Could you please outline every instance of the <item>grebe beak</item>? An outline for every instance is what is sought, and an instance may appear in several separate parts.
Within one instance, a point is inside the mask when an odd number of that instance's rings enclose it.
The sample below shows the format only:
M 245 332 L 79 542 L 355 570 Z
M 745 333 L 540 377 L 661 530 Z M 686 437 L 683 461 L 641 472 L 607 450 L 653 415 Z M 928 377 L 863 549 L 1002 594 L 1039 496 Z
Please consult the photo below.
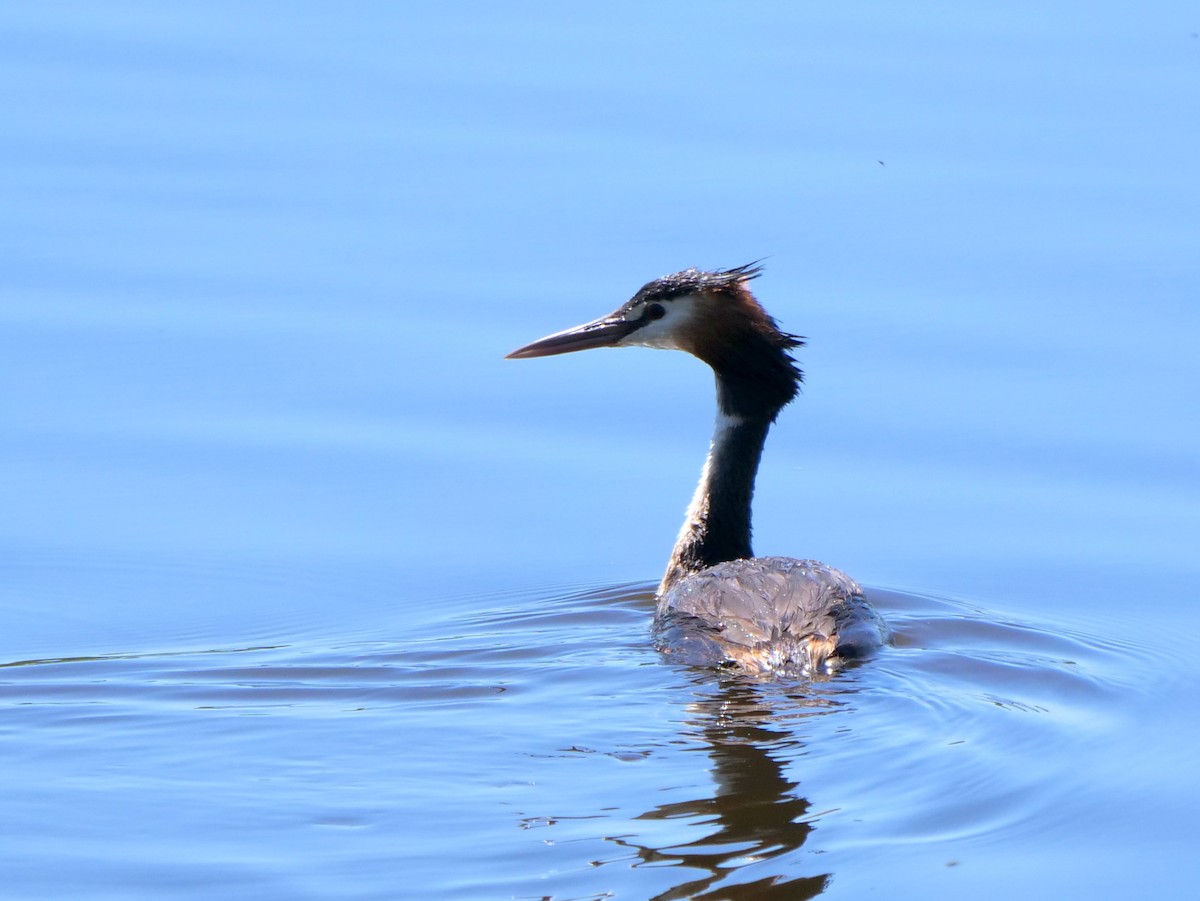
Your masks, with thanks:
M 593 348 L 614 346 L 644 323 L 639 320 L 628 321 L 619 311 L 595 320 L 548 336 L 515 350 L 507 355 L 506 359 L 530 358 L 561 354 Z

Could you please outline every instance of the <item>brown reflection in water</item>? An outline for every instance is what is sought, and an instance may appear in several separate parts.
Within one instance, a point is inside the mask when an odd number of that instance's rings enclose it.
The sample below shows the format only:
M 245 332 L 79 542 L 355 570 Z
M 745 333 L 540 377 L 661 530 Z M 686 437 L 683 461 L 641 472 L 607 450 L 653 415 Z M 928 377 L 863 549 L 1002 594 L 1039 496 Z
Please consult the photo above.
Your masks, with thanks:
M 769 727 L 779 720 L 758 685 L 730 680 L 717 694 L 696 702 L 693 723 L 712 760 L 715 790 L 712 796 L 658 806 L 639 816 L 639 820 L 694 819 L 696 828 L 713 827 L 706 835 L 688 843 L 660 848 L 648 847 L 626 839 L 611 839 L 637 853 L 647 865 L 677 867 L 706 872 L 653 897 L 655 901 L 675 899 L 755 901 L 810 899 L 824 892 L 831 874 L 786 878 L 780 873 L 737 883 L 737 871 L 751 865 L 755 874 L 762 872 L 761 862 L 800 850 L 811 831 L 808 800 L 795 793 L 798 783 L 786 777 L 783 764 L 776 757 L 782 747 L 794 751 L 797 742 L 792 732 Z M 787 698 L 792 718 L 829 712 L 834 703 L 827 698 Z

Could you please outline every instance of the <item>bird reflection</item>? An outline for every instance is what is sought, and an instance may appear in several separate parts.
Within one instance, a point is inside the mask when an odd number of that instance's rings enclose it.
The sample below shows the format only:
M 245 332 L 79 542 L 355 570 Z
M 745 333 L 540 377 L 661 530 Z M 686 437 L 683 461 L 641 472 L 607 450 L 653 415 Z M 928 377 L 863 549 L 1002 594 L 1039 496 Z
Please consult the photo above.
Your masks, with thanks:
M 712 828 L 703 838 L 658 849 L 624 839 L 611 839 L 637 853 L 647 865 L 673 866 L 704 873 L 655 896 L 655 901 L 678 899 L 753 901 L 809 899 L 823 893 L 831 874 L 785 878 L 781 873 L 747 881 L 732 882 L 742 870 L 761 871 L 755 864 L 795 852 L 803 845 L 812 830 L 809 801 L 795 792 L 798 783 L 786 777 L 781 752 L 792 754 L 799 743 L 792 732 L 777 728 L 780 719 L 774 706 L 783 696 L 768 700 L 763 686 L 734 678 L 721 686 L 719 692 L 696 703 L 693 723 L 712 760 L 716 790 L 712 796 L 660 805 L 639 816 L 644 820 L 688 819 Z M 792 717 L 817 715 L 829 711 L 837 704 L 832 699 L 809 695 L 785 699 Z

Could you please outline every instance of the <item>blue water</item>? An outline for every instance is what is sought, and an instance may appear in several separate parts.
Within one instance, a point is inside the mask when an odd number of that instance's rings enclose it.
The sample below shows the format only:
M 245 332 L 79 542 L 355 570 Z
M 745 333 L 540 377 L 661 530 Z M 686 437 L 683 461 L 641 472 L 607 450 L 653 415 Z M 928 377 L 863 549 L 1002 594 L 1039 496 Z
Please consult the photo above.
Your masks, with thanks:
M 3 215 L 0 231 L 0 868 L 3 898 L 687 898 L 1125 896 L 1189 897 L 1193 890 L 1200 665 L 1200 418 L 1196 414 L 1200 320 L 1200 19 L 1188 4 L 840 5 L 497 5 L 18 4 L 0 12 Z M 825 559 L 865 583 L 896 636 L 878 658 L 817 684 L 749 683 L 665 664 L 649 641 L 652 595 L 701 465 L 712 419 L 711 375 L 687 356 L 630 350 L 504 362 L 515 346 L 614 309 L 647 279 L 688 266 L 726 267 L 766 257 L 756 291 L 787 330 L 807 335 L 805 391 L 772 431 L 757 488 L 756 551 Z

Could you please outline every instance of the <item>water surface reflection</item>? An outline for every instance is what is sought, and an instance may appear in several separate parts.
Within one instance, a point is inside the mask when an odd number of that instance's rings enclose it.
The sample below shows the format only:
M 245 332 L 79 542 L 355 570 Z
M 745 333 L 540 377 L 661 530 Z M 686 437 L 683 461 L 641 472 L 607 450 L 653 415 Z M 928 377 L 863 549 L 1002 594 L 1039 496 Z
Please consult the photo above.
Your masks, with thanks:
M 688 842 L 657 848 L 618 838 L 613 840 L 635 849 L 643 862 L 705 872 L 657 895 L 655 899 L 793 899 L 813 898 L 825 890 L 830 874 L 787 877 L 774 873 L 759 876 L 764 862 L 799 851 L 812 833 L 811 803 L 795 791 L 800 783 L 787 777 L 783 750 L 795 753 L 797 742 L 790 730 L 779 728 L 776 711 L 764 694 L 762 686 L 738 677 L 724 677 L 710 696 L 698 700 L 687 723 L 707 747 L 716 788 L 711 795 L 659 805 L 638 817 L 644 820 L 683 820 L 702 835 Z M 837 702 L 818 696 L 795 695 L 787 699 L 801 716 L 821 715 Z

